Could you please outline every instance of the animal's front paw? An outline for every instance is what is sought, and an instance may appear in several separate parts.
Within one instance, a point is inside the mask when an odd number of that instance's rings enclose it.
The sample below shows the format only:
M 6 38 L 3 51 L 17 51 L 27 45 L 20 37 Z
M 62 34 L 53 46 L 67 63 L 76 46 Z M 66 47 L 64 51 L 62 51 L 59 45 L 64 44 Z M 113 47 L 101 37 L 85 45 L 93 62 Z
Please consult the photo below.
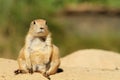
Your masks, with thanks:
M 31 68 L 27 70 L 30 72 L 28 73 L 33 74 L 33 68 Z
M 23 70 L 18 69 L 13 72 L 16 74 L 16 75 L 21 73 L 25 73 L 25 71 Z

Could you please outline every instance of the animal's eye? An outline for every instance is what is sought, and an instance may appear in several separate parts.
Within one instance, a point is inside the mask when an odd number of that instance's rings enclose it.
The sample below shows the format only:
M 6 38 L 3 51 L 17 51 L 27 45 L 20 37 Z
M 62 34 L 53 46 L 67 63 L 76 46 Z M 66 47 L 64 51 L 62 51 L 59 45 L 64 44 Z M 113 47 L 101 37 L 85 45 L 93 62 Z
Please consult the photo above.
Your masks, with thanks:
M 35 20 L 33 23 L 34 24 L 36 24 Z

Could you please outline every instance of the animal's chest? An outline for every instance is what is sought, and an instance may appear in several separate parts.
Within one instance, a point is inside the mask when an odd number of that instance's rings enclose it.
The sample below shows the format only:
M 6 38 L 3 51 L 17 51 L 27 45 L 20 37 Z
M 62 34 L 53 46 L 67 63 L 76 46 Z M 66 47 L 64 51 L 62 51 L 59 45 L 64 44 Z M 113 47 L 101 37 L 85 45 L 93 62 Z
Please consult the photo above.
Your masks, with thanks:
M 42 41 L 38 38 L 37 38 L 33 40 L 30 47 L 31 51 L 31 57 L 32 55 L 31 60 L 33 63 L 33 64 L 37 64 L 41 65 L 46 64 L 50 61 L 49 60 L 51 53 L 51 52 L 47 50 L 51 49 L 46 45 L 45 41 Z
M 39 38 L 35 38 L 37 39 L 34 39 L 31 43 L 30 47 L 32 51 L 35 51 L 44 50 L 46 45 L 45 41 L 41 41 Z

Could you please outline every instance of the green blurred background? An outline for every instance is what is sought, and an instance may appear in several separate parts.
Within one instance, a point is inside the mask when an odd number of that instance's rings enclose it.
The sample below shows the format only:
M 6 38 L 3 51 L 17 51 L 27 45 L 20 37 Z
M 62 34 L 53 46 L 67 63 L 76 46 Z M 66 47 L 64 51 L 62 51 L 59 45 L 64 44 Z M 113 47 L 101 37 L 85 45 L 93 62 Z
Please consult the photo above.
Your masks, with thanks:
M 59 46 L 61 52 L 60 53 L 61 57 L 62 57 L 77 50 L 84 49 L 94 48 L 101 49 L 109 50 L 113 51 L 120 52 L 120 15 L 119 11 L 120 5 L 120 0 L 0 0 L 0 57 L 16 59 L 20 50 L 24 43 L 25 36 L 29 28 L 29 25 L 32 20 L 40 18 L 46 19 L 48 24 L 49 28 L 53 34 L 53 42 L 58 46 Z M 84 8 L 88 7 L 87 4 L 89 5 L 90 4 L 95 5 L 95 12 L 96 11 L 100 8 L 96 8 L 99 5 L 105 6 L 106 10 L 99 14 L 98 12 L 94 13 L 94 11 L 83 13 L 79 12 L 79 10 L 83 9 L 83 12 L 84 12 Z M 86 4 L 81 7 L 77 7 L 83 4 Z M 111 11 L 107 12 L 105 12 L 109 10 Z

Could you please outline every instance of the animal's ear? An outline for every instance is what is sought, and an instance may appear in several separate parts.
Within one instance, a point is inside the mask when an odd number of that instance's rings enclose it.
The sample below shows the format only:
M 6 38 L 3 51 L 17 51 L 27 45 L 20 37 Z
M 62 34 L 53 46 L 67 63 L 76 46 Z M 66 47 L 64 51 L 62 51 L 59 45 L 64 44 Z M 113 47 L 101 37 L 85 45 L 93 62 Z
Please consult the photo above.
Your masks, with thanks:
M 45 24 L 47 28 L 48 26 L 48 24 L 46 20 L 44 20 L 44 24 Z

